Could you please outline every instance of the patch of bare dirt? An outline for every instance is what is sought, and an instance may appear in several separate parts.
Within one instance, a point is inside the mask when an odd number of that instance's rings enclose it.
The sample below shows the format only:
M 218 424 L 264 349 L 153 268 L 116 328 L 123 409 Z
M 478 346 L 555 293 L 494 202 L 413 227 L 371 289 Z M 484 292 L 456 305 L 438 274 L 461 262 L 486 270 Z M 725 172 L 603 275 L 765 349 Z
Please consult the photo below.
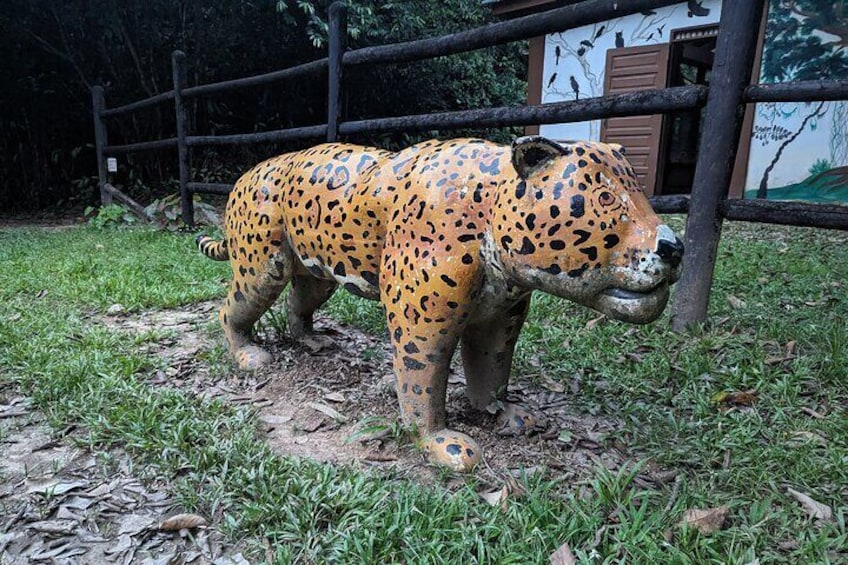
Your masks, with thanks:
M 276 362 L 268 371 L 256 374 L 238 372 L 229 360 L 212 370 L 205 360 L 210 350 L 224 343 L 220 332 L 201 329 L 216 321 L 217 303 L 204 303 L 188 309 L 146 312 L 139 315 L 116 314 L 102 318 L 102 322 L 120 331 L 139 332 L 172 328 L 175 337 L 147 344 L 151 353 L 165 359 L 167 367 L 154 378 L 152 384 L 182 388 L 196 394 L 254 408 L 270 444 L 279 454 L 310 458 L 317 461 L 435 476 L 424 464 L 422 456 L 407 443 L 399 444 L 390 433 L 362 435 L 363 423 L 384 422 L 388 427 L 398 421 L 397 403 L 387 338 L 370 335 L 320 315 L 316 317 L 316 337 L 304 343 L 294 343 L 286 336 L 272 335 L 270 331 L 260 331 Z M 567 479 L 584 476 L 589 468 L 599 465 L 615 470 L 635 457 L 619 439 L 622 424 L 614 419 L 593 416 L 573 406 L 573 398 L 580 393 L 580 376 L 565 384 L 549 381 L 541 385 L 519 378 L 511 383 L 506 400 L 519 404 L 541 418 L 541 424 L 532 435 L 511 436 L 499 426 L 495 415 L 472 411 L 465 395 L 461 364 L 455 359 L 448 385 L 448 426 L 473 436 L 485 450 L 485 464 L 477 472 L 478 477 L 492 484 L 501 484 L 506 477 L 543 468 L 556 469 L 558 477 Z
M 7 396 L 0 391 L 0 562 L 4 565 L 39 563 L 83 564 L 129 563 L 149 565 L 179 563 L 192 564 L 239 565 L 247 562 L 236 549 L 225 547 L 223 535 L 212 527 L 190 527 L 182 531 L 163 529 L 162 522 L 180 511 L 162 482 L 155 479 L 140 480 L 132 471 L 133 467 L 127 455 L 115 451 L 98 460 L 88 451 L 74 446 L 75 429 L 68 429 L 53 435 L 40 414 L 30 409 L 25 398 Z

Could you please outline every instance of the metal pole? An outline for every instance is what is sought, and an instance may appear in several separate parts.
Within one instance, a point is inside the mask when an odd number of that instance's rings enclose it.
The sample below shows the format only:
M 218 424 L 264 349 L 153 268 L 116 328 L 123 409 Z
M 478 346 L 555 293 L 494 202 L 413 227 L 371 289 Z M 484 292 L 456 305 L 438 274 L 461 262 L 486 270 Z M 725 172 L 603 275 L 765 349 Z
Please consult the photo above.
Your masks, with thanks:
M 172 52 L 173 83 L 175 108 L 179 174 L 180 198 L 183 223 L 191 227 L 194 223 L 194 215 L 192 194 L 188 187 L 191 166 L 190 151 L 186 142 L 187 132 L 187 115 L 181 91 L 187 86 L 187 76 L 185 64 L 185 54 L 179 50 Z
M 104 149 L 108 144 L 108 135 L 102 113 L 105 108 L 105 98 L 103 86 L 97 85 L 92 88 L 92 105 L 94 126 L 95 144 L 95 149 L 98 171 L 99 182 L 98 183 L 101 201 L 101 205 L 107 205 L 112 203 L 112 197 L 110 193 L 106 191 L 104 187 L 108 182 L 108 174 L 106 158 L 104 153 Z
M 672 311 L 672 328 L 679 333 L 705 321 L 722 223 L 722 207 L 728 190 L 736 155 L 744 113 L 744 92 L 750 82 L 764 0 L 735 0 L 731 2 L 723 2 L 714 61 L 691 197 L 686 233 L 686 252 L 684 256 L 682 277 L 677 286 Z
M 335 2 L 330 6 L 329 17 L 328 68 L 328 115 L 327 142 L 337 141 L 339 136 L 339 125 L 342 116 L 343 78 L 343 71 L 342 58 L 346 49 L 347 27 L 347 8 L 343 2 Z

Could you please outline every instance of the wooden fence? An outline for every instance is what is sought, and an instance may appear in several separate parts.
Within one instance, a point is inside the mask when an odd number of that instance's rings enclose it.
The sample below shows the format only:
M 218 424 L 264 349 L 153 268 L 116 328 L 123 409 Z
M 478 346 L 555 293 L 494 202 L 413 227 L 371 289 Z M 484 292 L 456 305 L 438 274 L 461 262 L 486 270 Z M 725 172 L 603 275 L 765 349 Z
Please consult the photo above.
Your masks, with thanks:
M 335 141 L 346 135 L 398 131 L 475 129 L 562 123 L 623 116 L 644 115 L 706 107 L 701 142 L 690 197 L 656 197 L 651 199 L 656 211 L 670 213 L 688 212 L 683 276 L 678 284 L 672 309 L 672 327 L 679 332 L 705 320 L 722 221 L 726 219 L 848 230 L 848 206 L 755 200 L 726 199 L 739 140 L 745 103 L 848 100 L 848 81 L 822 81 L 750 85 L 757 38 L 751 31 L 758 29 L 766 0 L 727 0 L 723 2 L 710 87 L 700 86 L 671 87 L 550 104 L 478 109 L 362 120 L 343 120 L 344 70 L 353 66 L 408 62 L 449 55 L 531 38 L 675 4 L 682 0 L 588 0 L 569 6 L 448 35 L 394 44 L 347 50 L 346 8 L 340 1 L 330 7 L 328 57 L 301 65 L 251 77 L 188 87 L 184 53 L 173 52 L 173 89 L 146 99 L 107 109 L 102 86 L 95 86 L 92 91 L 98 171 L 103 201 L 110 201 L 106 155 L 165 148 L 177 148 L 183 222 L 193 225 L 192 193 L 227 194 L 233 186 L 226 184 L 195 182 L 190 179 L 192 149 L 196 147 L 275 142 Z M 245 134 L 210 136 L 191 135 L 187 128 L 186 99 L 310 76 L 328 77 L 327 124 Z M 109 145 L 105 119 L 167 102 L 173 102 L 176 115 L 176 137 L 121 145 Z

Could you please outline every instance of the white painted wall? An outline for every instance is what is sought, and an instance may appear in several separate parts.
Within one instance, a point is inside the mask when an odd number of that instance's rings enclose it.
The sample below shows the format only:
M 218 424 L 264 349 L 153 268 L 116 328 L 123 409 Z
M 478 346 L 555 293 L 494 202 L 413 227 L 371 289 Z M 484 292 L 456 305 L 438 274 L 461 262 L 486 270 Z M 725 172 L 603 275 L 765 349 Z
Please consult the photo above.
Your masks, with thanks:
M 669 42 L 670 30 L 717 23 L 720 16 L 721 0 L 704 0 L 698 5 L 709 14 L 695 15 L 687 2 L 655 10 L 653 14 L 637 14 L 546 36 L 543 68 L 542 103 L 572 100 L 578 97 L 603 96 L 604 75 L 607 50 L 620 46 L 630 47 Z M 769 176 L 768 187 L 773 188 L 796 183 L 808 178 L 811 165 L 821 159 L 828 161 L 832 167 L 848 166 L 848 102 L 829 102 L 823 106 L 823 115 L 809 120 L 797 138 L 787 146 Z M 783 141 L 799 130 L 804 119 L 816 109 L 817 104 L 757 104 L 745 191 L 756 190 L 765 170 L 774 158 Z M 600 121 L 540 126 L 540 134 L 555 139 L 600 139 Z M 768 134 L 772 126 L 786 129 L 782 140 Z
M 720 16 L 721 0 L 704 0 L 699 4 L 702 10 L 709 11 L 708 15 L 697 15 L 689 10 L 687 2 L 654 10 L 652 15 L 636 14 L 547 36 L 545 42 L 545 54 L 543 68 L 542 103 L 557 102 L 576 99 L 571 78 L 577 83 L 580 97 L 603 96 L 604 76 L 607 50 L 622 46 L 628 47 L 668 43 L 670 30 L 716 23 Z M 598 140 L 600 133 L 600 120 L 595 121 L 541 126 L 540 134 L 559 140 L 574 139 L 585 139 Z

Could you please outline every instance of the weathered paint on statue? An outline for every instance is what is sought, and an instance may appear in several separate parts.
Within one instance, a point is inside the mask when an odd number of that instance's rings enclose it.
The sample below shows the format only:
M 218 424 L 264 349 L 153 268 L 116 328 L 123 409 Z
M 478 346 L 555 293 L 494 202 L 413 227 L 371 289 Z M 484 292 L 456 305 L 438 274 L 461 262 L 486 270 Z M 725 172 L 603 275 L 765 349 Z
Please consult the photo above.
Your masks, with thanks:
M 211 258 L 231 261 L 234 277 L 220 316 L 231 351 L 243 369 L 255 369 L 271 362 L 270 354 L 250 342 L 252 327 L 290 281 L 287 321 L 295 339 L 312 330 L 312 314 L 340 286 L 355 294 L 384 302 L 392 346 L 402 420 L 418 426 L 422 444 L 433 461 L 460 470 L 470 470 L 481 458 L 481 449 L 471 437 L 445 428 L 446 385 L 450 360 L 460 342 L 470 402 L 481 410 L 506 390 L 515 344 L 528 310 L 532 290 L 541 290 L 590 307 L 617 319 L 643 324 L 657 319 L 667 303 L 670 285 L 678 279 L 683 248 L 679 239 L 653 212 L 619 146 L 582 141 L 561 145 L 541 137 L 524 137 L 508 147 L 473 138 L 425 142 L 396 153 L 347 144 L 327 144 L 265 160 L 240 178 L 231 194 L 226 213 L 226 241 L 198 238 L 201 251 Z

